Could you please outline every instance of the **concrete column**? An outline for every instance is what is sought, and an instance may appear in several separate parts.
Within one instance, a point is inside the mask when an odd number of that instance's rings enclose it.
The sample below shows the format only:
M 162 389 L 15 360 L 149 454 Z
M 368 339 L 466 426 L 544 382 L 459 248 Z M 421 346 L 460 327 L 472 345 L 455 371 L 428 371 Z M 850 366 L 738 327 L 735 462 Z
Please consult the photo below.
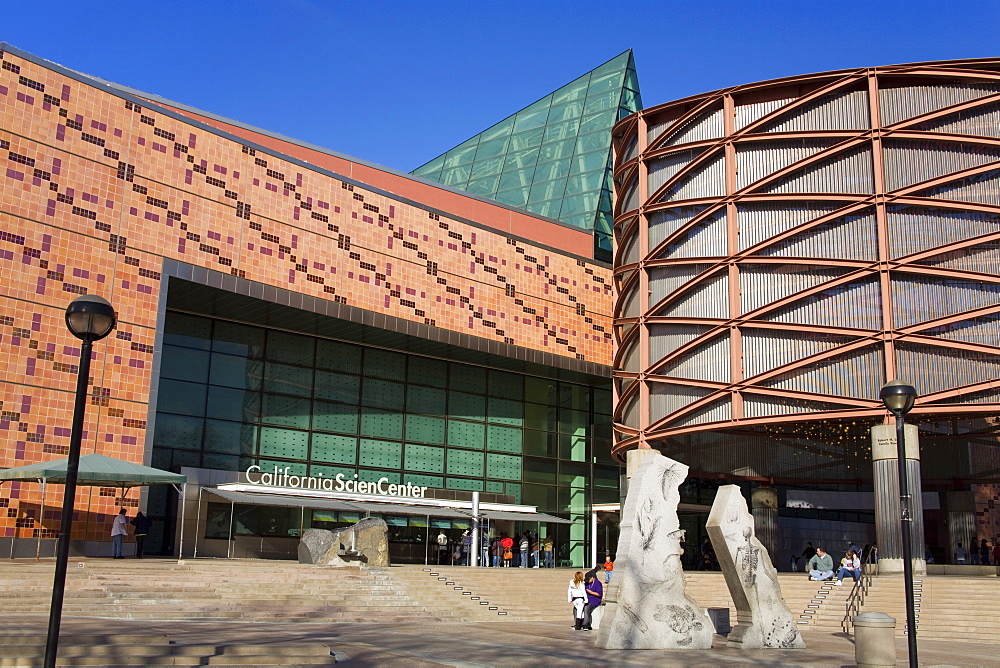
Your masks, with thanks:
M 966 559 L 966 564 L 971 564 L 971 556 L 972 544 L 976 536 L 976 522 L 974 494 L 970 491 L 950 491 L 945 493 L 945 497 L 949 535 L 949 552 L 947 562 L 954 563 L 955 550 L 960 542 L 969 555 Z
M 778 495 L 776 489 L 769 487 L 758 487 L 751 490 L 751 503 L 755 534 L 757 538 L 768 551 L 772 565 L 777 568 L 779 538 L 778 525 Z
M 902 574 L 903 568 L 896 439 L 896 425 L 880 425 L 872 428 L 873 481 L 875 504 L 875 516 L 880 574 Z M 917 426 L 906 424 L 905 429 L 905 448 L 907 484 L 910 497 L 912 562 L 914 575 L 926 575 L 923 514 L 918 433 Z

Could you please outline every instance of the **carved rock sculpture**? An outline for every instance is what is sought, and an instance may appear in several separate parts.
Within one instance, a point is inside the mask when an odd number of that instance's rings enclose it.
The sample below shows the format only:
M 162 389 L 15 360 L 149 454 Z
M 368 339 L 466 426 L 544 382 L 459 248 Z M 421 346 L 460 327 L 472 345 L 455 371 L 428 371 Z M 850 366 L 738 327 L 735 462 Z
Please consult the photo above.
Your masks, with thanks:
M 298 562 L 305 564 L 344 566 L 361 563 L 371 566 L 389 566 L 389 557 L 386 522 L 379 518 L 365 518 L 351 526 L 335 530 L 309 529 L 302 535 L 298 548 Z
M 754 534 L 754 521 L 738 486 L 728 485 L 719 488 L 707 522 L 706 528 L 737 610 L 737 623 L 728 636 L 729 642 L 748 648 L 804 648 L 805 644 L 789 609 L 784 601 L 776 575 L 767 551 Z
M 679 527 L 677 512 L 679 497 L 678 487 L 686 479 L 688 467 L 656 453 L 645 457 L 630 482 L 623 511 L 619 544 L 613 580 L 606 594 L 606 609 L 597 635 L 596 646 L 608 649 L 710 649 L 714 629 L 704 609 L 687 596 L 681 563 L 683 531 Z

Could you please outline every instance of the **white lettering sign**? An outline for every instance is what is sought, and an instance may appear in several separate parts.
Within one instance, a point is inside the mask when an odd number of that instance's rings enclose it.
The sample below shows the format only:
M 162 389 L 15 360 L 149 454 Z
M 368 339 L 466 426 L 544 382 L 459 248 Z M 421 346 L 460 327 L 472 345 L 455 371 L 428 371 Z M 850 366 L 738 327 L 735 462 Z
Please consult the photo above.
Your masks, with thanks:
M 264 472 L 258 465 L 251 465 L 245 472 L 247 480 L 250 484 L 267 486 L 342 492 L 360 494 L 417 498 L 425 498 L 428 487 L 410 484 L 391 484 L 386 476 L 375 482 L 359 480 L 357 473 L 351 479 L 340 473 L 334 478 L 325 478 L 321 475 L 308 477 L 289 474 L 290 467 L 280 469 L 275 465 L 272 472 Z

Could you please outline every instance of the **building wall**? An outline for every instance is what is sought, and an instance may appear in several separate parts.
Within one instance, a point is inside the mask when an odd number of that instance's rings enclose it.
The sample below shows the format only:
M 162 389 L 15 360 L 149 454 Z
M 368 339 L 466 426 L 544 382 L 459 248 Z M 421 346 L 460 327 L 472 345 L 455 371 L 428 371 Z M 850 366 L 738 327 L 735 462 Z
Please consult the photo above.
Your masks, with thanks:
M 697 469 L 751 478 L 860 480 L 870 476 L 868 429 L 886 416 L 878 395 L 881 384 L 894 377 L 909 380 L 921 394 L 911 419 L 934 424 L 923 438 L 926 473 L 943 479 L 964 475 L 950 453 L 963 426 L 947 426 L 952 418 L 996 413 L 999 408 L 1000 348 L 996 334 L 1000 304 L 1000 60 L 982 60 L 872 68 L 802 76 L 720 90 L 644 110 L 616 127 L 616 282 L 620 290 L 616 310 L 619 453 L 649 441 Z M 980 469 L 995 469 L 995 447 Z M 996 440 L 985 433 L 978 440 L 988 446 Z
M 0 158 L 4 163 L 0 193 L 0 269 L 6 277 L 0 290 L 0 355 L 4 365 L 0 380 L 0 466 L 9 467 L 66 455 L 79 347 L 63 325 L 63 309 L 78 294 L 98 294 L 112 301 L 120 316 L 117 333 L 96 345 L 83 450 L 141 462 L 148 446 L 147 421 L 154 359 L 158 352 L 157 311 L 165 284 L 163 262 L 175 261 L 450 332 L 519 349 L 550 352 L 567 365 L 610 362 L 610 274 L 604 267 L 532 242 L 495 233 L 466 220 L 463 211 L 444 212 L 335 175 L 263 147 L 255 147 L 175 113 L 31 57 L 5 49 L 0 58 Z M 5 537 L 52 536 L 60 513 L 49 501 L 42 519 L 37 485 L 13 483 L 0 489 L 0 529 Z M 86 521 L 77 524 L 76 537 L 98 540 L 106 537 L 110 512 L 118 503 L 113 490 L 81 490 L 77 503 Z M 133 491 L 124 505 L 135 505 L 138 494 Z

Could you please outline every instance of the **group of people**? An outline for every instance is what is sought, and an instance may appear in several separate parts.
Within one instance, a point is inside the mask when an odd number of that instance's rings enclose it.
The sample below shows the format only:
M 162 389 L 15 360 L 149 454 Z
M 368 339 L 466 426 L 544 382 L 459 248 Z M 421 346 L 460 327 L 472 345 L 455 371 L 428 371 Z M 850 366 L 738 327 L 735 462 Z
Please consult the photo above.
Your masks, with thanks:
M 961 542 L 957 543 L 955 551 L 955 563 L 959 565 L 967 564 L 974 565 L 982 565 L 989 566 L 991 563 L 991 556 L 993 565 L 1000 564 L 1000 538 L 994 539 L 992 551 L 988 540 L 983 537 L 977 547 L 974 538 L 968 550 L 964 548 Z
M 152 524 L 151 520 L 140 511 L 130 522 L 127 517 L 127 511 L 123 508 L 115 518 L 112 524 L 111 534 L 113 558 L 118 559 L 123 558 L 123 542 L 128 533 L 128 524 L 134 526 L 135 550 L 134 558 L 142 558 L 144 551 L 144 542 Z
M 856 584 L 860 579 L 862 571 L 862 552 L 853 543 L 845 550 L 845 554 L 835 569 L 833 557 L 821 545 L 814 548 L 810 541 L 803 552 L 803 556 L 806 560 L 806 569 L 812 581 L 826 581 L 836 579 L 836 586 L 842 586 L 844 578 L 850 576 Z M 797 564 L 797 558 L 792 562 Z M 870 545 L 865 547 L 871 549 Z
M 488 544 L 483 545 L 486 558 L 485 565 L 495 567 L 551 568 L 555 567 L 554 558 L 554 543 L 551 537 L 541 539 L 534 536 L 527 530 L 520 535 L 516 534 L 512 537 L 502 533 L 491 538 Z M 435 540 L 437 547 L 437 564 L 469 565 L 473 540 L 471 529 L 466 529 L 458 541 L 452 541 L 442 529 Z
M 602 605 L 604 597 L 604 586 L 601 582 L 599 572 L 602 568 L 605 573 L 604 584 L 610 583 L 614 567 L 613 560 L 610 553 L 602 566 L 598 566 L 585 573 L 577 571 L 568 586 L 568 602 L 572 605 L 575 630 L 592 630 L 595 622 L 594 612 Z

